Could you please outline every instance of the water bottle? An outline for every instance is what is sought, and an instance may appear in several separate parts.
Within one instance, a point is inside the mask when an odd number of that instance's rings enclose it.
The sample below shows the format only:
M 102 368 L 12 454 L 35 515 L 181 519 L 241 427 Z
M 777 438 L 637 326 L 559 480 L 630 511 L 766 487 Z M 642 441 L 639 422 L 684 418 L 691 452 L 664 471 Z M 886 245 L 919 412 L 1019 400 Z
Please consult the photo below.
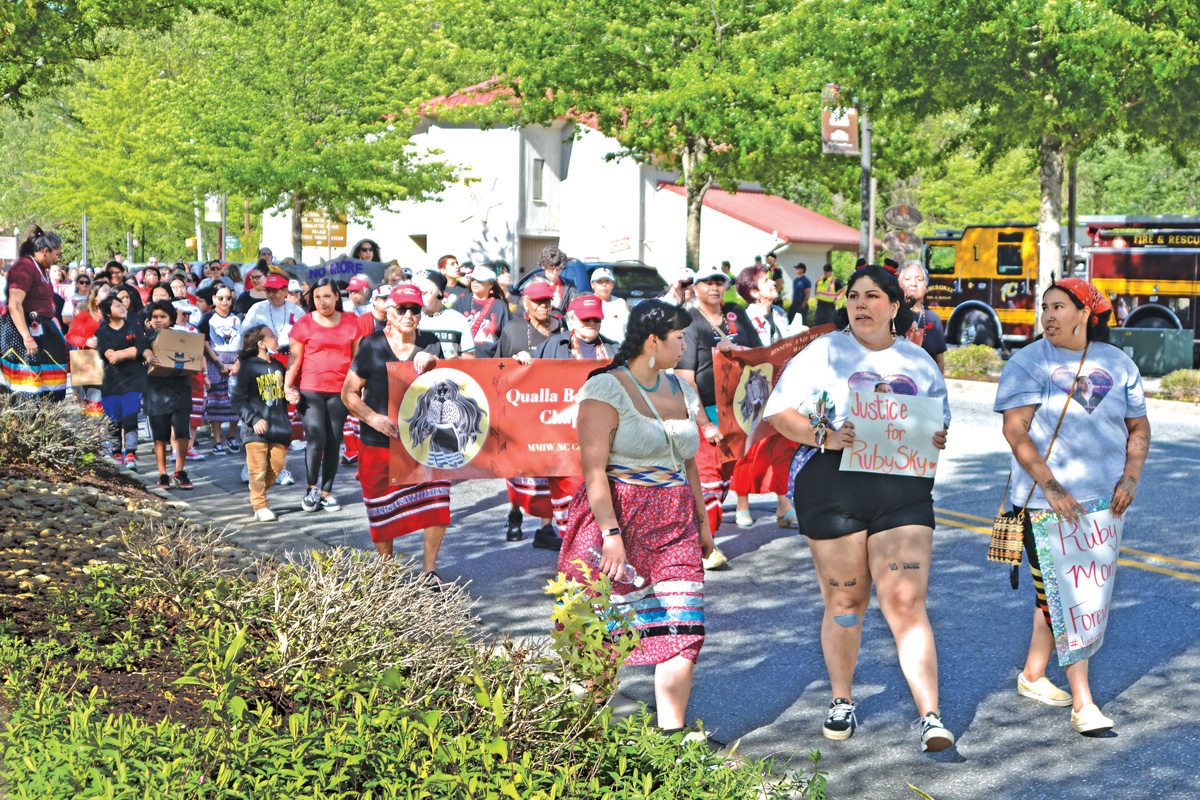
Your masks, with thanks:
M 630 562 L 626 561 L 623 572 L 616 581 L 622 583 L 631 584 L 636 588 L 641 588 L 646 584 L 646 579 L 639 574 Z M 598 571 L 600 562 L 602 558 L 602 552 L 593 546 L 586 551 L 589 558 L 589 565 Z

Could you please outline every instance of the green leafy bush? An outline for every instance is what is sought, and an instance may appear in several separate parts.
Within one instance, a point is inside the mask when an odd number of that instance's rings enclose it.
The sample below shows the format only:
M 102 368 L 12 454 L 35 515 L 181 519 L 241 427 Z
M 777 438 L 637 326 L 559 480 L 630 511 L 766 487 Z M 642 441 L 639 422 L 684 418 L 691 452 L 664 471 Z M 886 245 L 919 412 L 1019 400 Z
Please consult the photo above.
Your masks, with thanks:
M 53 402 L 46 398 L 24 398 L 17 395 L 0 395 L 0 464 L 13 465 L 28 464 L 42 470 L 70 472 L 84 468 L 94 461 L 108 432 L 105 418 L 81 414 L 79 404 L 67 402 Z
M 1158 396 L 1163 399 L 1191 402 L 1200 402 L 1200 370 L 1191 369 L 1189 370 L 1178 370 L 1168 374 L 1162 378 Z
M 995 350 L 984 345 L 971 345 L 949 349 L 945 354 L 945 373 L 947 377 L 958 378 L 978 378 L 989 374 L 1000 367 L 1001 361 Z

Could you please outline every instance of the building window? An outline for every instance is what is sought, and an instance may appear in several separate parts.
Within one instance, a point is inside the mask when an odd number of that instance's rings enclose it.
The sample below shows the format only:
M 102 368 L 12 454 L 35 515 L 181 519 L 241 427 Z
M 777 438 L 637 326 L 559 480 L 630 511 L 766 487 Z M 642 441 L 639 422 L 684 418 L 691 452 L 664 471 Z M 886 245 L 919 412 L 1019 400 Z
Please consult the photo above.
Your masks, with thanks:
M 532 187 L 532 200 L 535 202 L 544 202 L 544 183 L 545 159 L 533 159 Z

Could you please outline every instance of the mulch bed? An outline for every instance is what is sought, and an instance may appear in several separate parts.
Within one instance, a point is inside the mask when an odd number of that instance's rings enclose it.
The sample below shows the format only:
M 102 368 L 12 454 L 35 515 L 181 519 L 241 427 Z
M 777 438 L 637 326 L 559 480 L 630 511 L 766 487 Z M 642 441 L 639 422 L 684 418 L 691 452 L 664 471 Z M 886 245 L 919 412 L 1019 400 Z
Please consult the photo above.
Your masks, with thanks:
M 161 499 L 147 490 L 140 480 L 105 459 L 97 459 L 89 470 L 71 473 L 48 471 L 27 463 L 13 464 L 0 464 L 0 479 L 19 480 L 36 480 L 54 483 L 69 483 L 81 486 L 99 488 L 112 495 L 140 500 Z

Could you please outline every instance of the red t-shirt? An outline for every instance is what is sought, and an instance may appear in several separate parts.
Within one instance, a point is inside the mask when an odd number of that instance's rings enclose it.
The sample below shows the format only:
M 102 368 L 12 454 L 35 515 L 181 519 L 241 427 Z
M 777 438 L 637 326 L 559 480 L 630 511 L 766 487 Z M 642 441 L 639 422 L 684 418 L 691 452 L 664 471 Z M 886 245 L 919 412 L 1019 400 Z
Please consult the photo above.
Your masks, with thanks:
M 7 278 L 9 289 L 24 290 L 23 308 L 26 313 L 35 312 L 44 317 L 53 317 L 55 308 L 53 299 L 54 293 L 53 287 L 48 275 L 30 257 L 21 257 L 10 267 Z
M 86 341 L 95 335 L 99 327 L 100 320 L 83 308 L 73 319 L 66 335 L 67 341 L 79 349 L 87 349 Z
M 362 337 L 357 318 L 353 313 L 343 311 L 338 324 L 333 327 L 326 327 L 316 322 L 311 313 L 300 318 L 294 325 L 290 334 L 291 341 L 301 343 L 303 347 L 303 360 L 300 366 L 299 390 L 326 393 L 340 393 L 352 360 L 352 344 Z
M 364 338 L 380 329 L 376 319 L 372 313 L 367 313 L 359 316 L 357 322 L 360 334 Z

